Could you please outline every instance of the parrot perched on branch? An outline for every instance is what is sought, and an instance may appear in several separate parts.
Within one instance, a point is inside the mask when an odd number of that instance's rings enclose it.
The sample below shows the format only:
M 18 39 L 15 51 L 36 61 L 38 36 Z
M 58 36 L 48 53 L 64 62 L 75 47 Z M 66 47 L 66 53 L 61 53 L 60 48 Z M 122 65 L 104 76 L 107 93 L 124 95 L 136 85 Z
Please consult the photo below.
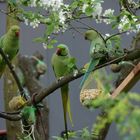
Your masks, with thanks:
M 20 26 L 14 25 L 8 30 L 8 32 L 0 38 L 0 47 L 8 57 L 11 62 L 13 58 L 17 55 L 19 48 L 19 34 L 20 28 L 18 27 Z M 5 60 L 3 59 L 1 55 L 0 56 L 0 77 L 1 77 L 3 73 L 6 66 Z
M 64 76 L 65 76 L 74 71 L 74 69 L 76 70 L 75 60 L 72 56 L 71 58 L 68 47 L 64 44 L 61 44 L 57 46 L 57 49 L 55 53 L 53 54 L 51 62 L 52 64 L 53 70 L 55 74 L 55 75 L 58 80 Z M 65 84 L 65 85 L 61 87 L 61 93 L 63 108 L 64 117 L 65 129 L 67 136 L 68 139 L 68 135 L 67 131 L 68 133 L 67 122 L 67 111 L 69 116 L 70 121 L 72 124 L 73 126 L 71 111 L 70 107 L 70 103 L 69 94 L 68 96 L 69 89 L 68 84 Z
M 97 66 L 102 58 L 105 57 L 105 56 L 107 52 L 107 48 L 104 40 L 100 33 L 95 30 L 88 30 L 84 33 L 86 34 L 84 35 L 86 40 L 89 40 L 91 43 L 89 54 L 90 54 L 90 60 L 89 65 L 80 84 L 80 88 L 82 88 L 84 84 L 84 83 L 87 79 L 90 73 L 95 67 L 96 66 Z

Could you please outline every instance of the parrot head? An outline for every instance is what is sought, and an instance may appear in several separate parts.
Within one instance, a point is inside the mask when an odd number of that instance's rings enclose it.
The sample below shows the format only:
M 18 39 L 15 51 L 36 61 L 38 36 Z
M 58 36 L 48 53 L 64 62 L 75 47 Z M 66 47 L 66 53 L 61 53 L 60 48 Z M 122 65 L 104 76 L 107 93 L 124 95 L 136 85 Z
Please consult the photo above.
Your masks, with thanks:
M 57 47 L 56 55 L 57 54 L 59 56 L 67 56 L 69 53 L 68 47 L 64 44 L 59 44 Z
M 37 71 L 39 75 L 41 75 L 45 74 L 46 70 L 47 70 L 47 66 L 43 61 L 39 60 L 36 66 Z
M 13 37 L 17 37 L 18 39 L 20 30 L 19 26 L 15 25 L 14 25 L 9 29 L 8 33 L 9 32 L 12 33 L 10 34 L 15 36 Z
M 98 35 L 98 33 L 94 30 L 87 30 L 85 33 L 84 37 L 86 38 L 84 39 L 91 41 L 95 39 Z

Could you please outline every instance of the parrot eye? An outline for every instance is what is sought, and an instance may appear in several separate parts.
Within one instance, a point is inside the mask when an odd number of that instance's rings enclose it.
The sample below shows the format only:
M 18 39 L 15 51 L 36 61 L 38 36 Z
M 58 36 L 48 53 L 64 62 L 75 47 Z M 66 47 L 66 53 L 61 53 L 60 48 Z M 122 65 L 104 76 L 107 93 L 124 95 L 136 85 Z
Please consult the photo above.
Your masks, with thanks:
M 86 41 L 88 39 L 86 35 L 85 38 Z

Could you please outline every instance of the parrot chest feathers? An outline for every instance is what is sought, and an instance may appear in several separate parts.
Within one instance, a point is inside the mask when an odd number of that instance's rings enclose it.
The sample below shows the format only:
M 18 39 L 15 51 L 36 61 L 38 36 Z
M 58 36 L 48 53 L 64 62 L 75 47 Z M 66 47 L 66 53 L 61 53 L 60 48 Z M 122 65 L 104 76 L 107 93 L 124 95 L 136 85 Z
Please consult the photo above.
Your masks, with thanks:
M 66 75 L 68 68 L 66 64 L 65 65 L 65 60 L 69 57 L 64 56 L 66 57 L 62 56 L 58 56 L 55 54 L 52 59 L 53 68 L 56 76 L 58 78 L 62 77 L 62 76 Z
M 16 55 L 19 49 L 19 40 L 17 39 L 10 39 L 4 38 L 3 43 L 3 50 L 8 56 L 10 60 Z

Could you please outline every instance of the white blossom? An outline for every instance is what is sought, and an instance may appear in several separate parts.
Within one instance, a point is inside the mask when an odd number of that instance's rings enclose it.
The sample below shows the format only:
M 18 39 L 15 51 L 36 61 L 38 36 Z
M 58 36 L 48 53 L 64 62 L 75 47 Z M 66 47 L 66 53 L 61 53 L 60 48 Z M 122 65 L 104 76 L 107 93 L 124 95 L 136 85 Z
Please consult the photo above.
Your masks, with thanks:
M 44 49 L 47 49 L 47 43 L 42 43 Z
M 47 10 L 47 8 L 52 8 L 52 11 L 58 11 L 61 7 L 62 4 L 63 6 L 63 0 L 40 0 L 39 5 L 43 7 L 45 7 L 43 8 Z
M 136 24 L 134 28 L 135 29 L 133 29 L 128 33 L 132 32 L 137 33 L 140 31 L 140 24 Z
M 62 11 L 62 9 L 59 13 L 59 22 L 62 24 L 64 24 L 66 19 L 65 12 Z
M 78 70 L 74 70 L 73 72 L 73 76 L 76 77 L 78 73 Z
M 107 32 L 104 36 L 105 39 L 111 36 L 110 35 L 109 33 L 108 33 Z
M 34 21 L 28 21 L 30 20 L 25 17 L 23 17 L 23 18 L 25 25 L 29 25 L 33 27 L 34 28 L 38 27 L 40 23 L 41 22 L 37 19 L 32 20 Z
M 53 13 L 58 16 L 59 20 L 59 24 L 61 24 L 61 28 L 63 32 L 67 29 L 67 25 L 65 25 L 65 22 L 68 17 L 69 19 L 72 18 L 72 15 L 68 4 L 64 4 L 63 1 L 64 0 L 31 0 L 29 1 L 28 2 L 29 6 L 33 7 L 37 7 L 37 6 L 42 8 L 53 14 Z M 34 28 L 38 27 L 38 26 L 40 23 L 41 22 L 37 19 L 32 20 L 27 18 L 26 16 L 24 19 L 24 23 L 27 25 L 29 25 L 33 27 Z M 59 32 L 61 30 L 59 29 L 60 27 L 59 25 L 55 30 L 55 32 Z
M 102 12 L 102 8 L 101 3 L 96 3 L 98 4 L 95 4 L 93 8 L 94 8 L 94 12 L 92 14 L 93 17 L 100 16 Z
M 84 3 L 83 7 L 82 8 L 82 12 L 85 13 L 85 11 L 88 6 L 88 4 Z
M 131 32 L 126 32 L 126 35 L 129 35 L 130 33 Z
M 118 29 L 121 31 L 129 30 L 129 32 L 135 32 L 135 33 L 139 31 L 140 30 L 140 26 L 138 23 L 135 27 L 134 25 L 138 19 L 137 20 L 136 16 L 131 16 L 132 20 L 131 18 L 131 22 L 130 20 L 125 14 L 120 21 L 119 26 L 118 24 Z
M 113 15 L 114 14 L 114 10 L 110 9 L 109 9 L 105 10 L 105 11 L 103 15 L 106 16 Z
M 62 32 L 65 32 L 67 30 L 68 26 L 68 24 L 63 24 L 62 29 L 61 28 Z
M 34 28 L 38 27 L 40 23 L 41 22 L 37 19 L 34 19 L 34 20 L 30 22 L 30 26 L 32 26 Z
M 111 17 L 113 16 L 114 12 L 115 11 L 111 9 L 107 9 L 107 11 L 106 9 L 103 15 L 105 18 L 103 21 L 107 24 L 110 24 L 112 20 Z
M 136 30 L 139 31 L 140 31 L 140 24 L 137 24 L 136 26 Z
M 36 4 L 36 0 L 31 0 L 31 2 L 30 6 L 32 7 L 36 7 L 37 5 Z
M 124 26 L 127 24 L 128 27 L 129 25 L 128 29 L 129 27 L 130 29 L 130 23 L 128 18 L 125 14 L 120 21 L 120 25 L 119 23 L 118 28 L 121 32 L 122 31 L 124 30 Z
M 23 18 L 25 25 L 29 25 L 29 20 L 27 18 L 23 17 Z
M 42 5 L 46 5 L 50 3 L 49 2 L 52 0 L 40 0 L 40 2 Z

